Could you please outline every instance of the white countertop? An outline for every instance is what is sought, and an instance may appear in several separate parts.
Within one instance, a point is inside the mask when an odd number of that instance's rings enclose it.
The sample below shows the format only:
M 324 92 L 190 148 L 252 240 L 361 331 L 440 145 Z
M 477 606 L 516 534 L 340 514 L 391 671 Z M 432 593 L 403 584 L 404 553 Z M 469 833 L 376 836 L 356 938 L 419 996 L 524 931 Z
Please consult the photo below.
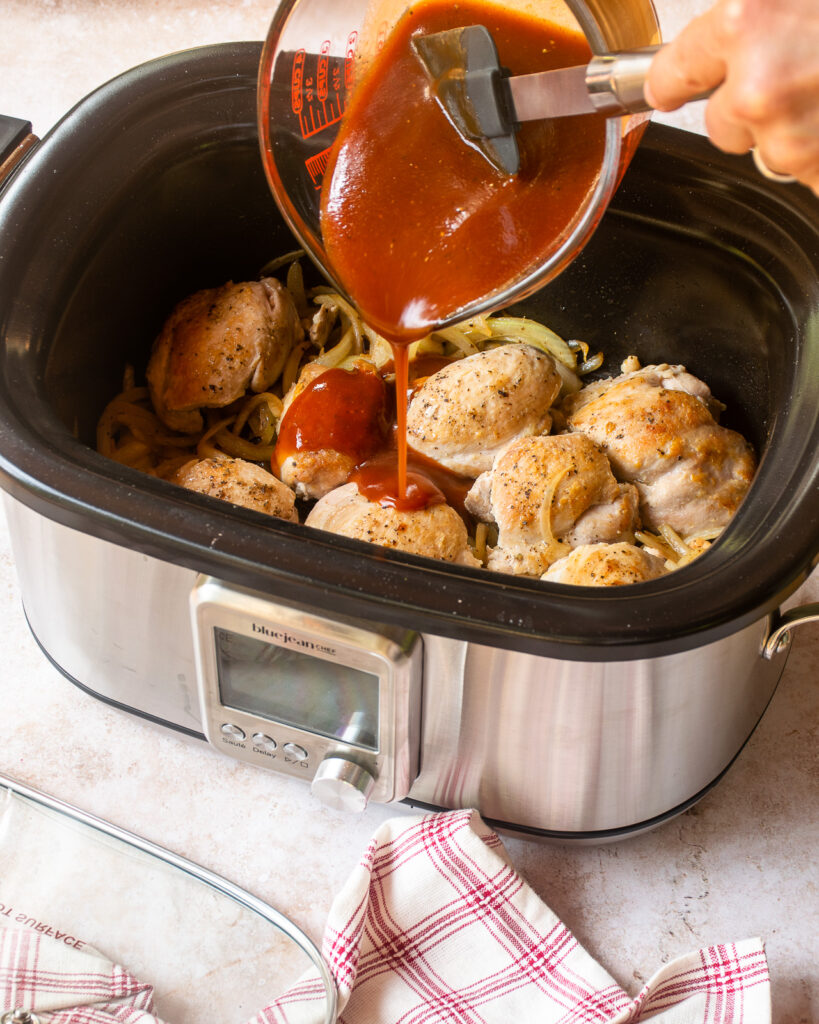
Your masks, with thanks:
M 505 838 L 512 861 L 597 960 L 632 994 L 666 960 L 704 945 L 759 935 L 765 940 L 771 969 L 775 1024 L 805 1024 L 819 1020 L 819 899 L 815 856 L 819 843 L 819 763 L 817 756 L 819 625 L 800 627 L 781 684 L 762 722 L 723 781 L 694 808 L 650 834 L 605 846 L 549 845 Z M 0 771 L 133 831 L 215 870 L 281 909 L 319 941 L 327 909 L 379 823 L 402 809 L 372 806 L 360 817 L 350 817 L 317 805 L 303 784 L 234 763 L 207 747 L 114 710 L 75 688 L 46 659 L 27 630 L 4 519 L 0 517 L 0 704 L 3 726 Z M 0 20 L 0 112 L 31 120 L 38 136 L 87 92 L 117 73 L 152 57 L 203 43 L 263 38 L 273 5 L 252 0 L 218 0 L 205 6 L 182 0 L 5 0 Z M 666 39 L 706 4 L 701 0 L 662 0 L 658 5 Z M 700 131 L 701 108 L 696 106 L 665 121 Z M 800 599 L 819 601 L 819 571 L 803 588 Z

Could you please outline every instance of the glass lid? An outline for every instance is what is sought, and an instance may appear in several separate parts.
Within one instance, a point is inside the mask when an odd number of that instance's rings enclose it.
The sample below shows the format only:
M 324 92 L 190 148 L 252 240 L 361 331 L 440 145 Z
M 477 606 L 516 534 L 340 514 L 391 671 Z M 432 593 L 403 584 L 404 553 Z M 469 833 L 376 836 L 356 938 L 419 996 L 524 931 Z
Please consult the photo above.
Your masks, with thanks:
M 227 880 L 167 850 L 0 774 L 0 927 L 28 930 L 55 938 L 74 949 L 92 948 L 154 990 L 153 1013 L 170 1024 L 199 1024 L 206 1020 L 243 1024 L 308 976 L 316 981 L 319 1003 L 323 986 L 324 1008 L 315 1018 L 331 1024 L 336 1018 L 336 989 L 327 967 L 312 941 L 283 914 Z M 15 1007 L 0 1006 L 1 1015 Z

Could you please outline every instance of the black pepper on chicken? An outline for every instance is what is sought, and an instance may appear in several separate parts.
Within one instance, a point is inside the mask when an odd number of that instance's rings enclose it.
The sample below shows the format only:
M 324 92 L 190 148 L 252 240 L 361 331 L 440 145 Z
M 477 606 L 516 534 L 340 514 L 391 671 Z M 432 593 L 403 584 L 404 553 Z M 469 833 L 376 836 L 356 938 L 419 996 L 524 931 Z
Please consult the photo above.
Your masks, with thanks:
M 262 392 L 278 379 L 292 348 L 303 336 L 303 328 L 290 292 L 274 277 L 258 281 L 227 284 L 198 292 L 182 300 L 168 318 L 154 344 L 146 374 L 155 413 L 169 427 L 187 434 L 203 429 L 202 409 L 226 407 L 249 391 Z
M 204 494 L 296 523 L 300 504 L 308 526 L 397 550 L 463 565 L 575 585 L 615 586 L 652 580 L 702 554 L 734 515 L 750 487 L 756 466 L 754 451 L 741 435 L 718 424 L 721 407 L 705 384 L 682 367 L 663 364 L 641 367 L 633 355 L 623 365 L 621 375 L 582 385 L 574 355 L 583 344 L 565 342 L 535 321 L 509 317 L 479 318 L 424 340 L 418 350 L 437 367 L 419 375 L 407 398 L 407 441 L 418 472 L 443 486 L 433 499 L 402 505 L 372 486 L 373 480 L 393 458 L 394 407 L 389 352 L 385 341 L 367 330 L 345 299 L 320 288 L 311 296 L 291 266 L 287 287 L 274 277 L 202 290 L 181 301 L 172 311 L 153 346 L 147 369 L 147 390 L 129 382 L 101 417 L 97 442 L 106 455 Z M 585 372 L 601 362 L 599 353 L 580 368 Z
M 506 344 L 454 361 L 428 378 L 412 396 L 407 413 L 407 441 L 412 448 L 456 473 L 473 476 L 491 468 L 495 456 L 509 443 L 519 437 L 549 432 L 551 424 L 550 410 L 560 390 L 561 379 L 550 356 L 530 345 Z
M 573 548 L 583 544 L 635 540 L 634 532 L 639 524 L 637 490 L 631 485 L 616 482 L 605 454 L 589 439 L 582 434 L 527 436 L 513 442 L 495 459 L 492 469 L 479 477 L 466 499 L 466 508 L 482 520 L 497 523 L 499 540 L 488 555 L 487 568 L 519 575 L 539 575 Z
M 682 537 L 726 527 L 751 485 L 757 464 L 752 448 L 740 434 L 719 425 L 714 415 L 720 411 L 707 386 L 680 366 L 661 364 L 635 369 L 610 379 L 598 381 L 569 396 L 563 404 L 568 430 L 586 434 L 604 450 L 618 479 L 635 484 L 640 494 L 640 511 L 644 526 L 654 529 L 669 526 Z

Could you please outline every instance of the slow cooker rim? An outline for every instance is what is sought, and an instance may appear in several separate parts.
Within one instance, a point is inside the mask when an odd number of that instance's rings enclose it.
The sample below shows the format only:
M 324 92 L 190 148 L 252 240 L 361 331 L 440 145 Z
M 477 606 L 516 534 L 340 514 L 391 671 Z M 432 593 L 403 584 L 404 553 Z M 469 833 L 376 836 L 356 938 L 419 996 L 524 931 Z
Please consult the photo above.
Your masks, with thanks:
M 65 429 L 49 438 L 50 461 L 43 461 L 44 438 L 26 429 L 11 394 L 0 410 L 0 468 L 8 492 L 51 518 L 120 544 L 124 539 L 145 553 L 263 590 L 285 579 L 328 612 L 341 598 L 372 619 L 374 613 L 405 626 L 411 614 L 422 632 L 433 633 L 576 660 L 627 660 L 690 649 L 733 633 L 775 609 L 805 578 L 815 562 L 819 523 L 807 524 L 798 543 L 785 531 L 776 539 L 780 560 L 775 570 L 759 573 L 769 545 L 729 556 L 718 545 L 705 560 L 661 581 L 627 589 L 628 593 L 562 587 L 533 580 L 516 580 L 400 554 L 280 522 L 259 522 L 257 516 L 181 490 L 116 466 L 72 439 Z M 132 104 L 131 86 L 191 89 L 191 61 L 203 68 L 226 62 L 240 65 L 240 70 L 217 76 L 235 89 L 241 79 L 255 84 L 255 60 L 262 44 L 220 44 L 158 58 L 107 83 L 67 114 L 20 173 L 0 205 L 0 229 L 13 235 L 15 216 L 24 217 L 29 191 L 37 192 L 42 183 L 32 179 L 38 167 L 47 164 L 50 151 L 64 142 L 86 110 L 85 104 Z M 237 522 L 246 522 L 257 542 L 274 535 L 293 565 L 277 571 L 263 563 L 251 564 L 247 553 L 234 543 L 212 544 L 217 531 L 233 542 Z M 334 564 L 330 580 L 317 577 L 302 555 L 305 547 L 330 553 Z M 653 125 L 642 146 L 673 151 L 683 134 Z M 550 630 L 532 624 L 531 603 L 539 594 L 549 597 Z M 799 481 L 802 503 L 819 494 L 818 472 L 814 458 L 813 477 Z M 462 610 L 475 600 L 474 581 L 481 583 L 484 614 L 464 618 Z M 724 593 L 726 564 L 741 576 L 742 587 L 727 600 Z M 708 149 L 709 165 L 737 171 L 737 163 Z M 763 520 L 776 524 L 797 501 L 776 494 L 780 516 Z M 690 594 L 696 612 L 681 624 L 679 608 Z M 189 536 L 167 530 L 167 517 L 172 508 L 174 523 L 185 523 Z M 701 155 L 704 141 L 691 137 L 685 145 Z M 397 597 L 409 579 L 419 592 Z M 702 590 L 706 580 L 713 584 L 706 596 Z M 373 592 L 373 580 L 380 583 L 380 592 Z
M 701 567 L 691 566 L 659 581 L 636 585 L 627 594 L 618 589 L 568 587 L 455 566 L 372 546 L 230 506 L 209 497 L 188 492 L 122 466 L 105 473 L 107 460 L 76 442 L 79 460 L 57 456 L 48 472 L 32 475 L 8 460 L 6 445 L 0 458 L 0 477 L 5 490 L 30 508 L 66 526 L 159 559 L 275 596 L 284 585 L 290 599 L 331 614 L 343 608 L 344 614 L 442 636 L 556 658 L 584 661 L 635 660 L 672 654 L 705 645 L 735 633 L 770 614 L 804 581 L 812 566 L 809 558 L 801 570 L 768 574 L 766 589 L 752 589 L 744 601 L 723 601 L 720 610 L 699 602 L 701 614 L 682 622 L 678 610 L 689 594 L 701 592 L 704 578 L 717 584 L 726 569 L 715 560 L 705 578 Z M 493 605 L 486 591 L 494 591 L 507 601 L 509 614 L 504 621 L 461 612 L 474 601 L 477 582 L 484 607 Z M 554 629 L 546 631 L 513 619 L 515 613 L 526 615 L 538 594 L 546 596 Z M 258 558 L 247 552 L 248 538 L 238 523 L 253 531 Z M 585 616 L 595 627 L 586 632 L 566 625 Z M 66 488 L 66 473 L 72 476 L 79 488 Z M 657 624 L 658 612 L 672 619 Z M 314 572 L 317 559 L 323 570 Z

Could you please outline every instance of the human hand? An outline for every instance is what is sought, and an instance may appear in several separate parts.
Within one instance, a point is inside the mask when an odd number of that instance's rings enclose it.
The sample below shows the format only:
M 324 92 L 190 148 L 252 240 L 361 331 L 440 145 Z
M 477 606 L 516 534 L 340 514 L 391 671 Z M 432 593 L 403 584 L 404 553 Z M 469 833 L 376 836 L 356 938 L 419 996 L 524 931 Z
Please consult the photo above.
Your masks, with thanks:
M 815 0 L 719 0 L 709 11 L 692 21 L 675 39 L 661 49 L 652 63 L 645 87 L 646 100 L 656 109 L 670 112 L 698 95 L 715 89 L 706 106 L 706 128 L 713 143 L 726 152 L 743 153 L 754 147 L 767 168 L 796 177 L 819 195 L 819 2 Z

